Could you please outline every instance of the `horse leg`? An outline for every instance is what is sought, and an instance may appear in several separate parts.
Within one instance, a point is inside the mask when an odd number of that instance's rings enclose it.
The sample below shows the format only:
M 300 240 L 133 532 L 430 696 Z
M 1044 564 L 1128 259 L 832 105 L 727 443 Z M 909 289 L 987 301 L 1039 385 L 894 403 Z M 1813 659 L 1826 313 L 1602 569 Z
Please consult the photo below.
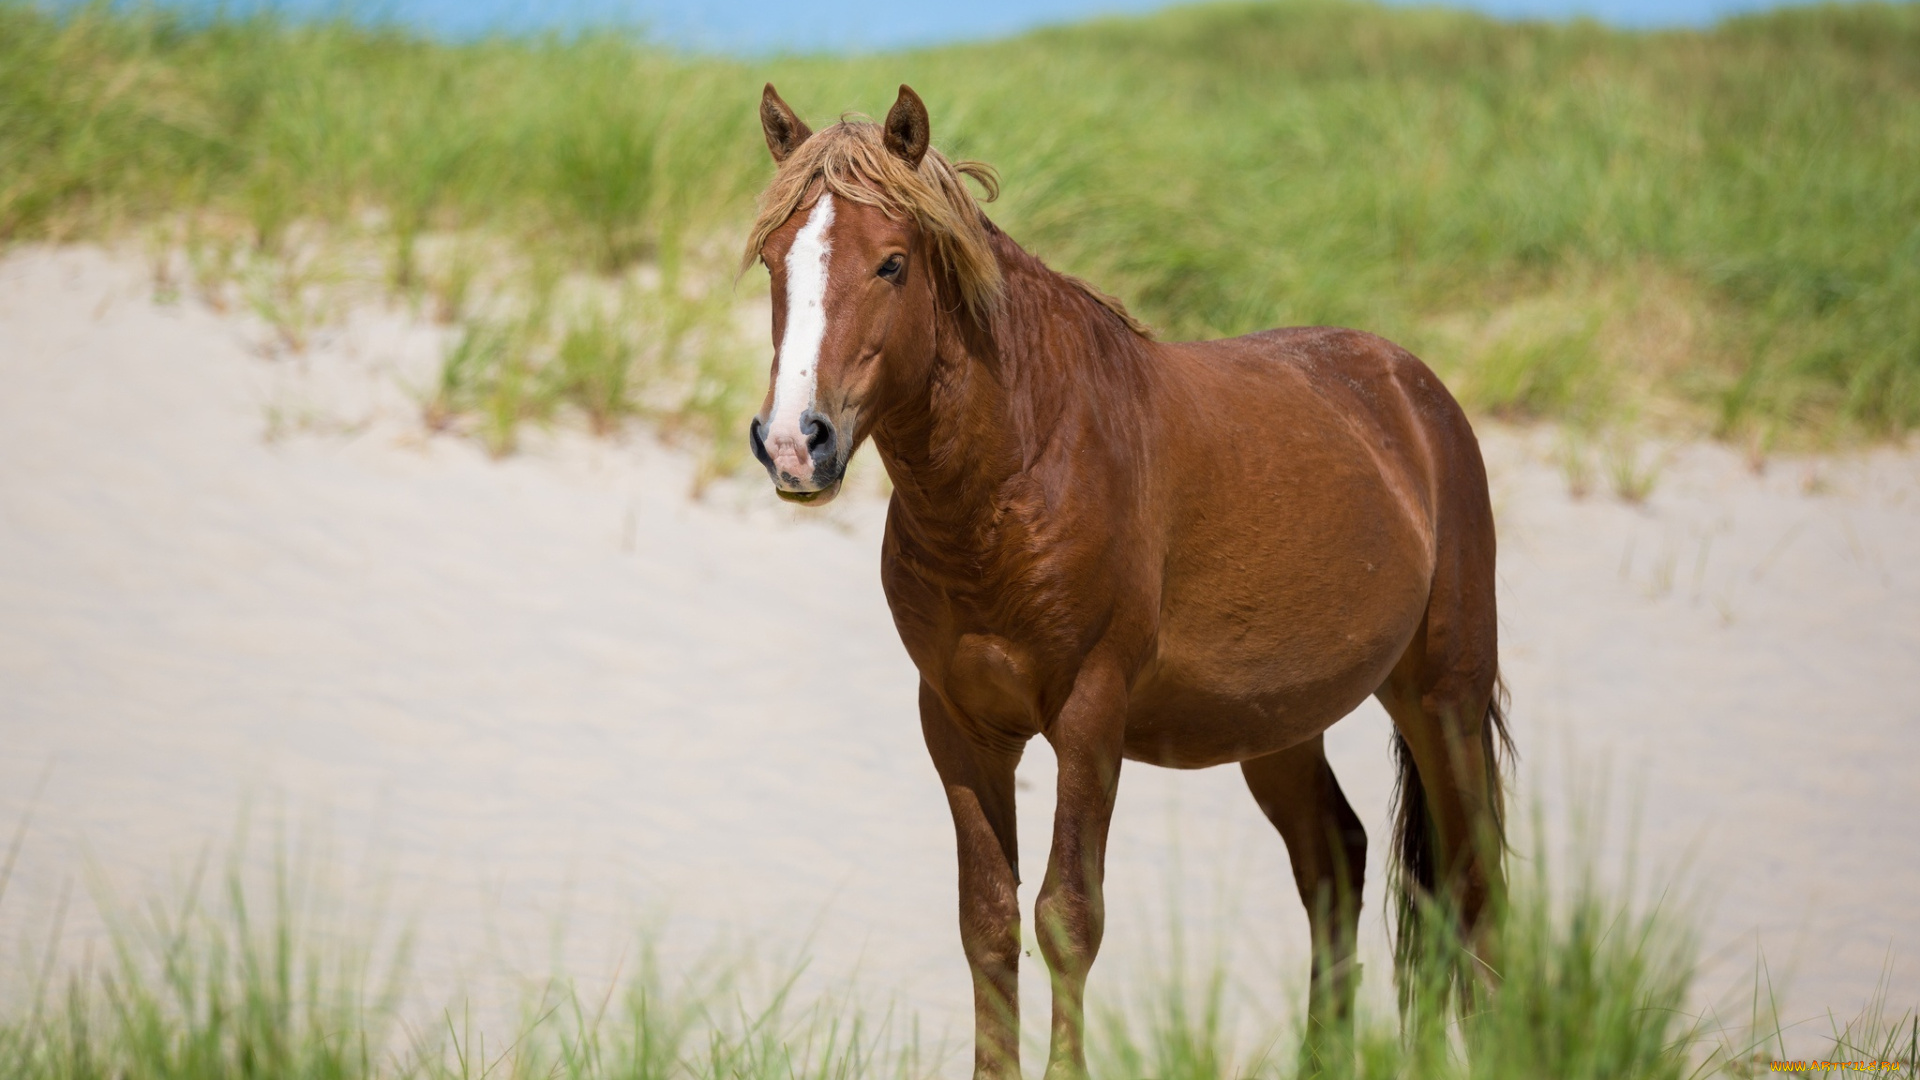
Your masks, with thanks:
M 1391 717 L 1403 747 L 1400 863 L 1404 890 L 1400 935 L 1402 968 L 1418 960 L 1419 899 L 1436 900 L 1450 909 L 1481 982 L 1493 983 L 1499 980 L 1490 914 L 1504 899 L 1502 790 L 1497 753 L 1506 740 L 1504 722 L 1496 702 L 1496 670 L 1493 663 L 1490 631 L 1483 646 L 1470 649 L 1435 640 L 1430 617 L 1376 695 Z
M 1302 1047 L 1303 1066 L 1309 1075 L 1318 1073 L 1323 1054 L 1351 1031 L 1353 1001 L 1361 972 L 1354 959 L 1366 861 L 1367 839 L 1363 825 L 1345 797 L 1325 755 L 1322 735 L 1287 750 L 1242 762 L 1243 775 L 1256 802 L 1285 841 L 1299 894 L 1307 910 L 1313 937 L 1308 1025 Z
M 1105 850 L 1120 770 L 1125 721 L 1126 681 L 1116 670 L 1084 665 L 1062 711 L 1046 731 L 1059 765 L 1050 863 L 1036 903 L 1035 919 L 1040 948 L 1052 974 L 1052 1023 L 1046 1080 L 1078 1080 L 1087 1076 L 1084 1039 L 1084 994 L 1087 977 L 1101 942 L 1104 923 L 1103 879 Z
M 1014 775 L 1022 747 L 982 747 L 962 730 L 939 697 L 923 681 L 919 696 L 923 735 L 946 792 L 956 832 L 958 861 L 960 934 L 973 981 L 976 1021 L 974 1080 L 1020 1080 L 1018 1030 L 1018 963 L 1020 939 Z

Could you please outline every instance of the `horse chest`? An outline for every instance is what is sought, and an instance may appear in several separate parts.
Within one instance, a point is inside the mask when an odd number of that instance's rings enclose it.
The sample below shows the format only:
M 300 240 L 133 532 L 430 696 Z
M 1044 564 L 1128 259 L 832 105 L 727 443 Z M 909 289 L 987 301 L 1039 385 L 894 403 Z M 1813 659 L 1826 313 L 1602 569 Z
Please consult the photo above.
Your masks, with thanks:
M 1069 545 L 1053 547 L 1045 558 L 1014 561 L 970 551 L 944 559 L 922 548 L 906 556 L 895 543 L 883 548 L 882 577 L 901 638 L 924 679 L 960 714 L 961 721 L 985 737 L 1019 739 L 1041 733 L 1071 688 L 1078 656 L 1102 620 L 1097 616 L 1108 596 L 1099 590 L 1062 590 L 1060 582 L 1078 579 L 1066 569 L 1086 554 Z
M 946 697 L 960 712 L 964 722 L 984 733 L 1002 733 L 1013 736 L 1028 736 L 1039 733 L 1046 725 L 1041 703 L 1044 690 L 1034 652 L 1011 638 L 989 633 L 968 633 L 959 635 L 952 643 L 939 681 Z

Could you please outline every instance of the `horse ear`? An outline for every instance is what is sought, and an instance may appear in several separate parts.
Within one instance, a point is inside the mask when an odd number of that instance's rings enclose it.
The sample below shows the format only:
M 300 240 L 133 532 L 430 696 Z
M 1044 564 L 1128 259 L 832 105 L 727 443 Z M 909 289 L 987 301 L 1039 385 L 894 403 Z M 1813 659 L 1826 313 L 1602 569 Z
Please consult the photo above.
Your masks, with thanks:
M 899 89 L 899 96 L 887 115 L 884 125 L 884 143 L 887 149 L 906 162 L 909 166 L 917 168 L 929 147 L 929 119 L 924 103 L 911 87 L 903 83 Z
M 811 130 L 784 101 L 770 82 L 765 86 L 760 107 L 760 114 L 765 138 L 772 156 L 776 163 L 782 162 L 812 134 Z

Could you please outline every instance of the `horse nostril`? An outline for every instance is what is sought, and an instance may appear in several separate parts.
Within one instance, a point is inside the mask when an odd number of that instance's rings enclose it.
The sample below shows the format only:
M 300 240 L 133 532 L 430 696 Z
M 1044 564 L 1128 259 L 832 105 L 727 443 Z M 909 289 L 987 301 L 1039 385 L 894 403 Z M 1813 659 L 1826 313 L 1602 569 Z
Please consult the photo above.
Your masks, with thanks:
M 834 428 L 824 417 L 809 411 L 803 419 L 802 427 L 810 454 L 814 457 L 831 456 L 834 446 Z
M 765 467 L 771 470 L 774 466 L 767 451 L 764 440 L 764 422 L 756 416 L 751 420 L 749 432 L 751 450 L 755 458 Z

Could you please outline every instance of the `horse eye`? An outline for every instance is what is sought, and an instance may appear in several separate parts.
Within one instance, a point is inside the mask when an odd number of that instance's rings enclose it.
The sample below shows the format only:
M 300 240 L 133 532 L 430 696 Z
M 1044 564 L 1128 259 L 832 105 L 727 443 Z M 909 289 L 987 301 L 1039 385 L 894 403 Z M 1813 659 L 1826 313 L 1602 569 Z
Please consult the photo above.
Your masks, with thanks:
M 887 257 L 877 271 L 877 275 L 888 280 L 898 280 L 904 268 L 904 258 L 898 254 L 894 254 Z

